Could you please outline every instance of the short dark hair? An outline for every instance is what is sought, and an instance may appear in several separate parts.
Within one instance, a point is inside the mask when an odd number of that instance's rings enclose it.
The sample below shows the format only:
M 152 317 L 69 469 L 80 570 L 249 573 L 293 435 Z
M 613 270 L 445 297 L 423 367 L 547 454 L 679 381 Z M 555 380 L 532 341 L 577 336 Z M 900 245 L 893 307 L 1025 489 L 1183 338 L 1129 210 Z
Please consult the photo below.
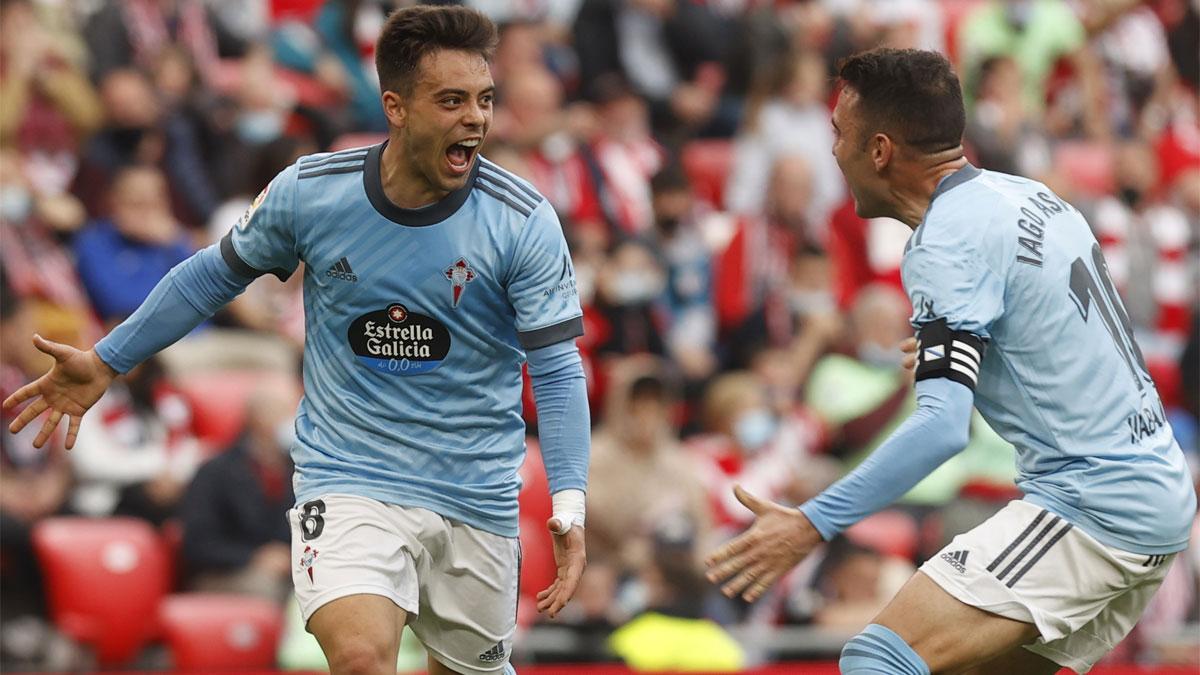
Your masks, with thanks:
M 481 12 L 461 6 L 418 6 L 398 10 L 389 17 L 382 30 L 376 46 L 375 63 L 381 87 L 384 91 L 393 91 L 410 94 L 415 83 L 414 78 L 422 58 L 427 54 L 441 49 L 458 50 L 477 53 L 490 62 L 498 42 L 498 34 L 495 24 Z
M 850 87 L 858 94 L 864 117 L 875 129 L 893 134 L 904 143 L 924 152 L 932 153 L 954 148 L 961 144 L 965 126 L 965 111 L 960 83 L 948 60 L 936 52 L 911 49 L 878 48 L 848 57 L 840 66 L 839 78 L 843 87 Z

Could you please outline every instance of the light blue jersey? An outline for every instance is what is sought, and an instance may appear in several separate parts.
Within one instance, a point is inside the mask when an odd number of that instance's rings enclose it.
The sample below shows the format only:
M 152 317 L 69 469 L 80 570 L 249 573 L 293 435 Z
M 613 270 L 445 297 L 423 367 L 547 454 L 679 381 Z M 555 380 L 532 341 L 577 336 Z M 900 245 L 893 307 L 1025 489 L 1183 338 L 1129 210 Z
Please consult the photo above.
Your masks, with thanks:
M 1134 553 L 1161 554 L 1184 549 L 1196 506 L 1190 475 L 1132 334 L 1128 315 L 1112 284 L 1097 241 L 1082 215 L 1039 182 L 967 166 L 940 183 L 924 220 L 911 237 L 902 262 L 903 282 L 914 307 L 913 326 L 919 329 L 945 320 L 948 329 L 972 334 L 985 343 L 981 361 L 974 365 L 967 345 L 948 362 L 962 382 L 975 387 L 975 405 L 992 427 L 1018 449 L 1018 483 L 1027 500 L 1065 518 L 1104 544 Z M 952 357 L 938 347 L 923 360 Z
M 465 186 L 432 206 L 413 210 L 398 208 L 384 196 L 379 170 L 383 145 L 304 157 L 279 175 L 220 246 L 229 267 L 250 277 L 267 270 L 284 279 L 303 261 L 306 336 L 304 370 L 305 395 L 297 415 L 294 483 L 298 503 L 329 493 L 348 493 L 400 505 L 422 507 L 486 531 L 509 537 L 517 535 L 518 470 L 523 460 L 525 427 L 521 415 L 521 367 L 527 351 L 581 336 L 582 322 L 573 269 L 561 227 L 550 204 L 525 182 L 479 156 Z M 586 489 L 586 466 L 554 487 Z

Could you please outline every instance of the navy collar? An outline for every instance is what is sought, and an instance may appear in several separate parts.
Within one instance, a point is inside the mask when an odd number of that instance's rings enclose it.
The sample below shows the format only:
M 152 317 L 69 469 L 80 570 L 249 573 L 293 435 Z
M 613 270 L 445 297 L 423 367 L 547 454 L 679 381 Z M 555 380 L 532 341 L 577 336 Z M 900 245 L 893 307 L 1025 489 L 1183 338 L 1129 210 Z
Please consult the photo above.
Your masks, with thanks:
M 477 154 L 473 159 L 472 169 L 464 186 L 452 192 L 437 202 L 423 207 L 412 209 L 402 208 L 391 201 L 386 195 L 382 185 L 381 166 L 382 152 L 388 141 L 371 147 L 366 158 L 363 176 L 365 191 L 370 202 L 379 214 L 400 225 L 418 227 L 433 225 L 443 221 L 459 210 L 466 201 L 473 189 L 480 162 Z
M 942 178 L 932 194 L 930 198 L 930 206 L 937 197 L 962 184 L 973 179 L 982 173 L 982 171 L 968 162 L 965 166 Z

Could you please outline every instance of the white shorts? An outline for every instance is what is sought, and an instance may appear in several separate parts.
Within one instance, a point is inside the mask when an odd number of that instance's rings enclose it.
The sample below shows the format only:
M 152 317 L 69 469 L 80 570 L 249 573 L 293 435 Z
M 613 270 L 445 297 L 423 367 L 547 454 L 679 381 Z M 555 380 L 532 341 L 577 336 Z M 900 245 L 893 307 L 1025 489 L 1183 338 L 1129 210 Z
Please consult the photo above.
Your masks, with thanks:
M 1156 555 L 1137 554 L 1106 547 L 1067 521 L 1026 501 L 1013 501 L 981 525 L 954 538 L 940 553 L 924 563 L 919 569 L 961 602 L 1001 616 L 1036 625 L 1041 634 L 1038 640 L 1024 648 L 1079 673 L 1085 673 L 1130 632 L 1164 578 L 1176 554 Z
M 289 511 L 293 557 L 293 579 L 303 619 L 306 623 L 317 609 L 335 599 L 356 594 L 373 594 L 388 598 L 407 613 L 408 625 L 430 653 L 450 669 L 469 675 L 503 672 L 511 652 L 516 625 L 520 556 L 519 539 L 497 536 L 445 518 L 427 509 L 402 507 L 352 495 L 332 494 L 299 505 Z

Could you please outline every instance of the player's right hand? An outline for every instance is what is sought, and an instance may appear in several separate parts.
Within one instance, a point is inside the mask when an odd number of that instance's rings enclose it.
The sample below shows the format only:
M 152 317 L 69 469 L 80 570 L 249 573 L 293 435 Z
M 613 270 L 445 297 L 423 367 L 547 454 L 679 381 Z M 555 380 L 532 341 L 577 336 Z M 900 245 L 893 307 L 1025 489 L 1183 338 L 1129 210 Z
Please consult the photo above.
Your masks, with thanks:
M 914 337 L 909 337 L 901 343 L 900 347 L 904 355 L 902 363 L 904 370 L 912 370 L 915 368 L 917 359 L 917 339 Z
M 36 334 L 32 339 L 36 348 L 54 358 L 55 363 L 46 374 L 17 390 L 3 402 L 4 409 L 10 409 L 28 400 L 33 400 L 8 427 L 10 432 L 17 433 L 45 411 L 51 412 L 32 444 L 41 449 L 52 434 L 64 415 L 68 417 L 68 428 L 65 447 L 71 450 L 76 440 L 82 415 L 98 401 L 118 373 L 102 361 L 93 349 L 85 352 L 64 344 L 49 341 Z

